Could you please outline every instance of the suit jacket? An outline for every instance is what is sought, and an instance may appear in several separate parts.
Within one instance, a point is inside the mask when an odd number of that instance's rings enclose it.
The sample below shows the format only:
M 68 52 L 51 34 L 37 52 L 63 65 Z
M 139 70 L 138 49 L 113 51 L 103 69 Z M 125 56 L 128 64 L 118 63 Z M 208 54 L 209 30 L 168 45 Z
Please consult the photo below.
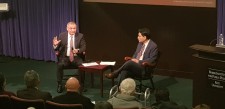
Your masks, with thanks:
M 84 96 L 79 94 L 80 93 L 74 92 L 68 92 L 62 95 L 57 96 L 53 98 L 53 102 L 64 104 L 81 104 L 83 105 L 83 109 L 94 109 L 94 105 L 89 98 L 88 98 Z
M 25 99 L 32 99 L 30 100 L 35 99 L 51 100 L 50 101 L 52 100 L 52 95 L 48 92 L 40 91 L 39 89 L 35 88 L 25 88 L 27 89 L 18 90 L 17 93 L 17 97 Z
M 64 32 L 60 34 L 58 40 L 62 40 L 61 41 L 57 47 L 56 46 L 55 51 L 59 51 L 59 55 L 58 56 L 60 59 L 66 57 L 67 50 L 68 38 L 68 32 Z M 75 36 L 75 46 L 74 44 L 75 49 L 79 49 L 78 56 L 81 56 L 82 53 L 86 51 L 86 43 L 84 39 L 83 34 L 79 33 L 76 33 Z
M 127 108 L 138 107 L 140 109 L 142 108 L 142 104 L 138 101 L 137 100 L 135 96 L 128 95 L 122 94 L 117 94 L 116 96 L 108 100 L 108 102 L 112 104 L 113 106 L 113 108 Z
M 143 60 L 139 60 L 139 62 L 140 64 L 144 62 L 154 63 L 156 61 L 158 54 L 158 49 L 157 45 L 154 41 L 150 40 L 147 46 L 143 55 Z M 144 43 L 138 43 L 136 50 L 133 56 L 133 58 L 136 58 L 139 52 L 140 51 L 143 44 Z

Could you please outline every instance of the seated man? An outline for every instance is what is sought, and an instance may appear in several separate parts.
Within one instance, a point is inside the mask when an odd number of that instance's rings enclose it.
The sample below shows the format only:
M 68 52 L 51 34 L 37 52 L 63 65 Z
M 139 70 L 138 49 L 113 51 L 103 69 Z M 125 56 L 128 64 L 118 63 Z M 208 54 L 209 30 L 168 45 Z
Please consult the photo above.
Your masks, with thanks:
M 27 88 L 20 90 L 17 91 L 17 95 L 19 98 L 28 99 L 39 99 L 48 100 L 52 100 L 52 97 L 50 93 L 49 92 L 45 92 L 38 89 L 38 86 L 40 82 L 39 74 L 35 71 L 33 70 L 29 70 L 25 73 L 24 78 L 24 79 L 26 86 L 26 87 Z
M 138 107 L 140 109 L 142 108 L 142 104 L 138 101 L 137 100 L 135 96 L 134 96 L 136 85 L 135 81 L 134 80 L 130 78 L 125 78 L 127 79 L 124 79 L 121 83 L 119 87 L 120 93 L 108 100 L 108 102 L 112 104 L 113 106 L 113 108 L 127 108 Z
M 57 67 L 57 81 L 58 83 L 57 92 L 61 93 L 63 91 L 62 86 L 63 72 L 63 68 L 69 66 L 74 66 L 74 68 L 78 68 L 78 66 L 82 64 L 83 60 L 82 61 L 82 56 L 86 49 L 86 44 L 83 34 L 75 32 L 77 27 L 75 22 L 69 22 L 67 25 L 67 32 L 64 32 L 59 35 L 59 38 L 55 37 L 54 37 L 53 41 L 53 45 L 54 49 L 57 53 L 58 60 Z M 82 78 L 81 80 L 83 80 Z M 82 81 L 81 83 L 83 83 Z
M 110 79 L 115 78 L 120 74 L 121 74 L 119 80 L 118 85 L 124 79 L 128 77 L 140 76 L 144 74 L 141 73 L 144 71 L 144 67 L 142 65 L 143 62 L 153 63 L 156 61 L 158 54 L 158 49 L 156 43 L 150 39 L 150 30 L 146 28 L 143 28 L 138 30 L 138 36 L 137 38 L 139 42 L 137 46 L 137 48 L 131 60 L 128 61 L 123 64 L 120 68 L 116 70 L 112 73 L 109 73 L 105 75 L 106 77 Z
M 0 95 L 4 95 L 13 96 L 11 95 L 16 96 L 13 92 L 7 91 L 5 89 L 6 84 L 6 80 L 5 76 L 1 73 L 0 74 Z
M 74 77 L 72 77 L 68 79 L 66 83 L 65 87 L 67 91 L 65 94 L 60 95 L 53 98 L 53 102 L 64 104 L 81 104 L 83 105 L 83 109 L 94 109 L 94 105 L 89 98 L 85 97 L 86 96 L 81 95 L 78 93 L 80 85 L 78 80 Z

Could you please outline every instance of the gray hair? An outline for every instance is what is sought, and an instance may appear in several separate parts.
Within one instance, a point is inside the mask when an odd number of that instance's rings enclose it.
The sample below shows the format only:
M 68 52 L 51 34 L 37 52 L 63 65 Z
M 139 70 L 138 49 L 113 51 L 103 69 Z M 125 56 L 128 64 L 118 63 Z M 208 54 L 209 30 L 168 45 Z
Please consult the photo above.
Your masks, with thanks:
M 67 23 L 67 27 L 70 25 L 76 25 L 76 23 L 72 21 L 71 21 Z
M 36 87 L 39 83 L 40 82 L 39 75 L 36 71 L 32 70 L 28 70 L 25 74 L 24 76 L 24 80 L 26 84 L 27 87 L 32 87 L 30 88 Z
M 135 92 L 136 84 L 134 80 L 130 78 L 127 78 L 123 80 L 120 85 L 120 89 L 121 93 L 129 95 Z

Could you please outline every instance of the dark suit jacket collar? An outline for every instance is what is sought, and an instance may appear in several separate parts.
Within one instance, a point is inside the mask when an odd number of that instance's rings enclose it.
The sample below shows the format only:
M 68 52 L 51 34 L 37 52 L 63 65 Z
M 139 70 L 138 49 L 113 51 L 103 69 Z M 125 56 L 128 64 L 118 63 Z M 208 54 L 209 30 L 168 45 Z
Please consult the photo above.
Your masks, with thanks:
M 67 93 L 66 91 L 66 95 L 79 95 L 79 93 L 77 92 L 72 92 L 68 91 Z

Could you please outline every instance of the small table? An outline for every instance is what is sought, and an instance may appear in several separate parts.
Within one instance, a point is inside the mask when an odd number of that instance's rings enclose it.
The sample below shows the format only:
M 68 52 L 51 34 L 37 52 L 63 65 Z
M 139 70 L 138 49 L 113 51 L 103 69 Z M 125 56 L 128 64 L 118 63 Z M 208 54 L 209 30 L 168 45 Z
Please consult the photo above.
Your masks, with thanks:
M 100 74 L 100 85 L 101 89 L 100 87 L 101 97 L 103 97 L 103 81 L 104 71 L 109 70 L 110 69 L 112 73 L 113 71 L 113 66 L 109 65 L 102 65 L 88 66 L 84 67 L 86 66 L 81 65 L 80 67 L 79 65 L 79 69 L 80 71 L 78 72 L 82 72 L 82 71 L 86 73 L 86 72 L 89 73 L 87 72 L 91 73 L 91 86 L 93 87 L 94 82 L 93 79 L 93 73 L 97 73 Z M 114 86 L 114 79 L 112 79 L 112 86 Z

